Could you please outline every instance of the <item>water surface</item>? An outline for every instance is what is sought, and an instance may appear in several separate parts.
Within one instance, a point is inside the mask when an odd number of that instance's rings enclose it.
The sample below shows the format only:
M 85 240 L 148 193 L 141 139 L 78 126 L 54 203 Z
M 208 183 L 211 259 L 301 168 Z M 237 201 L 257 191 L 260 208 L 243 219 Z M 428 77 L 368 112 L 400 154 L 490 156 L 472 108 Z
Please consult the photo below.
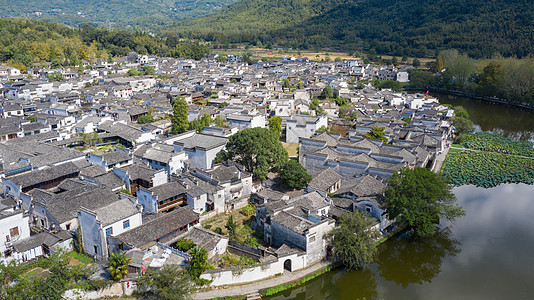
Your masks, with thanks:
M 534 187 L 523 184 L 507 184 L 489 189 L 485 189 L 472 186 L 464 186 L 453 189 L 467 214 L 452 224 L 445 224 L 439 234 L 432 238 L 423 240 L 414 239 L 406 235 L 401 235 L 381 245 L 377 262 L 360 270 L 348 272 L 344 270 L 333 271 L 311 281 L 304 286 L 285 292 L 270 299 L 476 299 L 534 299 L 534 197 Z

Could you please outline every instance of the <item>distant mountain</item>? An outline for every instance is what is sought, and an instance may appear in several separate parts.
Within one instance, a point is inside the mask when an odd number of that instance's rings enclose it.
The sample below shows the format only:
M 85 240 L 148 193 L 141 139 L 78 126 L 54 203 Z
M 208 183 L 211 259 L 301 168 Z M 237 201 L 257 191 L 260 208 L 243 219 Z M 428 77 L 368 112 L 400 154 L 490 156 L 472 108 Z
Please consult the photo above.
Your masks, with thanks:
M 94 26 L 104 26 L 117 29 L 152 29 L 162 25 L 214 12 L 237 0 L 0 0 L 0 17 L 21 18 L 29 18 L 65 24 L 71 26 L 77 27 L 82 24 L 90 24 Z
M 233 42 L 242 42 L 254 44 L 288 46 L 301 49 L 326 48 L 348 51 L 362 51 L 383 54 L 432 57 L 441 49 L 456 48 L 476 58 L 491 56 L 498 52 L 505 56 L 526 56 L 534 52 L 534 2 L 529 0 L 268 0 L 241 0 L 213 14 L 181 22 L 169 28 L 183 37 L 201 38 L 218 43 Z

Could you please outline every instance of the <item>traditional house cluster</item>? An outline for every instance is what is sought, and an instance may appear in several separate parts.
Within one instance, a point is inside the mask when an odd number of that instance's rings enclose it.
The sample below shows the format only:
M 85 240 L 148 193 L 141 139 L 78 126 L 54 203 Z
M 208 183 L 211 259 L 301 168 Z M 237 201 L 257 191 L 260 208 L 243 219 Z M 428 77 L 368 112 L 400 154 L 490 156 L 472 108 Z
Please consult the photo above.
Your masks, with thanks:
M 214 285 L 228 284 L 228 279 L 245 282 L 285 270 L 294 271 L 319 261 L 327 255 L 325 238 L 335 225 L 335 219 L 345 212 L 362 211 L 376 218 L 376 230 L 383 230 L 392 224 L 385 216 L 384 193 L 386 178 L 404 167 L 434 167 L 438 154 L 445 149 L 452 128 L 446 119 L 452 115 L 434 99 L 426 95 L 399 93 L 358 85 L 358 80 L 376 78 L 408 81 L 406 70 L 373 66 L 356 60 L 328 63 L 316 63 L 304 58 L 288 58 L 281 62 L 242 63 L 239 56 L 230 56 L 222 63 L 212 55 L 198 61 L 130 54 L 111 63 L 103 61 L 92 62 L 81 75 L 68 69 L 32 69 L 33 79 L 25 78 L 12 68 L 0 67 L 0 179 L 0 244 L 1 260 L 25 261 L 72 247 L 74 235 L 81 239 L 86 253 L 98 260 L 105 259 L 113 252 L 125 251 L 132 260 L 131 268 L 137 272 L 144 267 L 160 267 L 166 264 L 185 264 L 189 256 L 172 247 L 178 238 L 187 238 L 208 250 L 210 259 L 215 259 L 228 249 L 253 256 L 264 265 L 252 271 L 257 275 L 237 279 L 227 271 L 210 271 L 202 277 L 214 280 Z M 314 178 L 304 190 L 288 192 L 280 188 L 274 175 L 264 182 L 254 181 L 251 171 L 233 162 L 216 163 L 216 154 L 225 149 L 231 135 L 248 128 L 267 128 L 271 117 L 279 117 L 283 120 L 281 140 L 298 147 L 298 160 Z M 256 216 L 252 226 L 263 235 L 262 247 L 252 249 L 199 226 L 203 219 L 241 208 L 251 202 L 256 205 Z M 189 104 L 188 121 L 206 123 L 203 129 L 195 128 L 177 135 L 170 134 L 173 100 L 181 96 Z M 127 77 L 128 69 L 151 65 L 162 78 L 151 76 Z M 370 139 L 367 135 L 375 127 L 382 127 L 387 141 Z M 50 82 L 45 75 L 55 71 L 63 73 L 66 79 L 60 82 Z M 332 88 L 334 99 L 323 99 L 320 94 L 327 85 Z

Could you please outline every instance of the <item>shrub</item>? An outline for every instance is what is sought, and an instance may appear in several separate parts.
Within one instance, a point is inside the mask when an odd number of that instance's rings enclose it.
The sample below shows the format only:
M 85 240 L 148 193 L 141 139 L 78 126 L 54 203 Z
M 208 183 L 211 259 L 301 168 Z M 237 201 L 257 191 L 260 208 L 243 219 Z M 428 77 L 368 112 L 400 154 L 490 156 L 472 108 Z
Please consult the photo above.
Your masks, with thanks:
M 193 241 L 189 239 L 181 238 L 176 243 L 176 248 L 181 251 L 184 252 L 186 252 L 193 248 L 195 245 Z
M 253 204 L 249 204 L 247 205 L 241 209 L 241 213 L 246 216 L 248 217 L 256 214 L 256 208 Z

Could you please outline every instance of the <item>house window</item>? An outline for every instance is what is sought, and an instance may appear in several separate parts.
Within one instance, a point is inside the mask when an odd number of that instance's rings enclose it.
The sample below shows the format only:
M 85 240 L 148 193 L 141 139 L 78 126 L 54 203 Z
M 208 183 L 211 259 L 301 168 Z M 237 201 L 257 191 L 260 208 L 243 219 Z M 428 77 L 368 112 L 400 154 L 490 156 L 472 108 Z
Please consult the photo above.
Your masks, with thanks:
M 19 236 L 19 228 L 17 227 L 13 227 L 15 228 L 11 228 L 10 231 L 10 235 L 12 238 L 18 236 Z
M 315 234 L 313 237 L 312 235 L 309 239 L 309 241 L 310 243 L 315 241 Z
M 125 220 L 124 222 L 123 220 L 123 229 L 129 228 L 130 227 L 130 223 L 129 220 Z
M 114 228 L 110 227 L 105 230 L 106 234 L 106 236 L 114 234 L 113 233 L 113 229 Z

